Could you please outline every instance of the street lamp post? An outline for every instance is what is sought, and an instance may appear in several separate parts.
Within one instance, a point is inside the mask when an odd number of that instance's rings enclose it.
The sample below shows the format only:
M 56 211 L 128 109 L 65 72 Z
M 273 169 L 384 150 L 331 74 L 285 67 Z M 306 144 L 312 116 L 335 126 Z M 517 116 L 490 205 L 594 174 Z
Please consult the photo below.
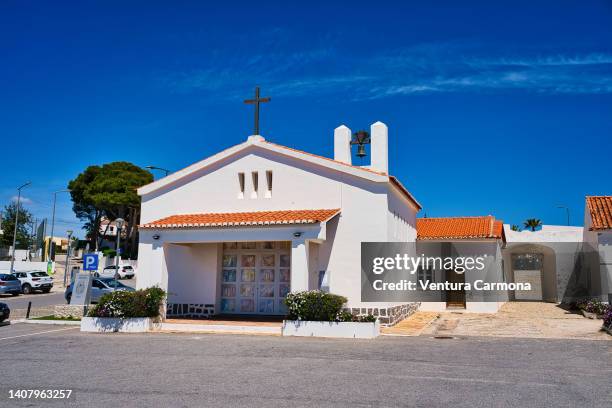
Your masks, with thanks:
M 51 248 L 53 240 L 54 228 L 55 213 L 56 207 L 56 202 L 57 194 L 63 192 L 70 192 L 70 190 L 66 189 L 62 190 L 58 190 L 53 193 L 54 197 L 53 202 L 52 221 L 51 228 L 51 236 L 49 244 L 47 251 L 47 261 L 49 261 L 51 257 Z
M 566 206 L 560 205 L 556 207 L 560 209 L 564 209 L 566 210 L 567 222 L 568 227 L 570 224 L 570 211 L 568 207 Z
M 71 237 L 73 233 L 73 231 L 72 230 L 68 230 L 67 232 L 66 230 L 68 241 L 68 243 L 66 255 L 64 273 L 64 278 L 63 283 L 66 288 L 68 270 L 69 260 L 71 245 Z
M 31 184 L 31 182 L 27 182 L 18 188 L 18 196 L 17 201 L 15 218 L 14 233 L 12 247 L 11 262 L 9 272 L 12 273 L 14 272 L 15 251 L 16 247 L 16 238 L 18 226 L 18 218 L 19 214 L 20 202 L 21 190 L 27 186 Z
M 120 248 L 120 236 L 122 231 L 122 227 L 124 223 L 124 219 L 118 217 L 115 221 L 117 234 L 116 244 L 115 271 L 114 280 L 115 278 L 115 289 L 117 286 L 117 277 L 119 272 L 120 255 L 121 257 Z
M 158 170 L 163 171 L 165 172 L 165 176 L 169 176 L 168 175 L 170 171 L 164 168 L 159 167 L 150 165 L 151 166 L 146 166 L 144 167 L 150 170 Z

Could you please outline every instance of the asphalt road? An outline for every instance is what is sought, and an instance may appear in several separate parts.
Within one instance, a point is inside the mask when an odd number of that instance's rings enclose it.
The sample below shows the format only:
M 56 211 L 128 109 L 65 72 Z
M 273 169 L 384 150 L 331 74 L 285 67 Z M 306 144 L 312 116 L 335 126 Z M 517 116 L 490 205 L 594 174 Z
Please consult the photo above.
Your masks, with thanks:
M 262 336 L 172 334 L 84 334 L 73 328 L 25 324 L 0 327 L 0 364 L 3 374 L 0 389 L 0 406 L 22 406 L 8 398 L 8 389 L 25 388 L 73 389 L 73 397 L 70 401 L 21 402 L 30 406 L 215 407 L 360 407 L 365 406 L 450 407 L 609 407 L 612 402 L 610 391 L 612 366 L 609 341 L 589 341 L 491 338 L 435 339 L 428 337 L 384 337 L 372 341 L 362 340 L 303 339 Z
M 7 295 L 0 295 L 0 302 L 8 304 L 11 309 L 26 309 L 31 300 L 33 308 L 65 304 L 64 293 L 63 287 L 57 288 L 53 288 L 56 290 L 59 288 L 59 291 L 55 291 L 47 294 L 39 292 L 36 292 L 29 295 L 21 295 L 17 296 Z M 135 278 L 130 280 L 121 280 L 120 282 L 128 286 L 135 287 L 136 283 Z

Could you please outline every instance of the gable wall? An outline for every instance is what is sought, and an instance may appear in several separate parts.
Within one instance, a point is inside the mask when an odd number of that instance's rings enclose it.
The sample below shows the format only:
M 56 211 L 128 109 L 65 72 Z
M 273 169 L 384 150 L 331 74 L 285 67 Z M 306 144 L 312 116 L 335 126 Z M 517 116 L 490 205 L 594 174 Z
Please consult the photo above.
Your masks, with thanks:
M 352 176 L 279 155 L 254 147 L 250 147 L 236 156 L 228 159 L 187 179 L 143 196 L 141 222 L 145 223 L 176 214 L 303 209 L 341 208 L 345 205 L 360 204 L 365 200 L 368 208 L 372 209 L 370 201 L 375 202 L 385 194 L 385 183 L 375 183 Z M 272 198 L 265 198 L 266 173 L 269 169 L 273 174 Z M 251 198 L 253 187 L 251 175 L 252 171 L 258 171 L 259 186 L 257 198 Z M 239 171 L 245 173 L 245 191 L 243 199 L 238 199 L 239 188 L 238 175 Z

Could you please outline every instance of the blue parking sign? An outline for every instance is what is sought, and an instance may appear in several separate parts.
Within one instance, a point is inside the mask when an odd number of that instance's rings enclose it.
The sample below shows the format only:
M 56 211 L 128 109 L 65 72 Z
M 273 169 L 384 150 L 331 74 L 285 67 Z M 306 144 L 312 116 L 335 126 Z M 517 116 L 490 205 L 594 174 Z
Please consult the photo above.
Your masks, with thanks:
M 98 268 L 98 254 L 84 254 L 83 257 L 83 270 L 86 271 L 97 270 Z

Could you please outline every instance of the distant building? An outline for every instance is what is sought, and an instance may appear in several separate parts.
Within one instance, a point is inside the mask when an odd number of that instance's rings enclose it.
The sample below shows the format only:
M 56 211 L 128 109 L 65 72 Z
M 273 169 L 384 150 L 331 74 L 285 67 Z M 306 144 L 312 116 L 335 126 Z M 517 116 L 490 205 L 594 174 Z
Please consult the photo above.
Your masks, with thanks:
M 602 284 L 607 283 L 607 301 L 612 302 L 612 196 L 587 196 L 585 207 L 584 236 L 584 242 L 590 244 L 599 253 L 599 267 Z
M 100 248 L 108 247 L 109 248 L 115 248 L 118 228 L 115 221 L 111 221 L 104 217 L 103 217 L 100 223 L 99 232 Z M 122 237 L 124 237 L 126 233 L 127 229 L 125 223 L 122 228 Z
M 100 223 L 99 232 L 100 236 L 107 237 L 116 237 L 118 228 L 117 229 L 116 222 L 114 221 L 109 221 L 107 218 L 103 217 Z M 125 223 L 122 228 L 122 229 L 125 234 L 126 228 Z
M 548 225 L 543 225 L 539 231 L 513 231 L 507 223 L 504 227 L 506 239 L 506 244 L 503 250 L 505 273 L 509 282 L 531 282 L 533 290 L 529 293 L 516 293 L 512 290 L 509 294 L 509 300 L 526 300 L 568 303 L 574 301 L 600 293 L 600 286 L 593 283 L 593 271 L 584 266 L 589 254 L 588 248 L 584 248 L 582 239 L 583 227 Z
M 68 246 L 68 240 L 66 237 L 50 236 L 45 236 L 45 244 L 48 245 L 51 241 L 55 246 L 55 247 L 60 249 L 63 253 L 67 250 Z

